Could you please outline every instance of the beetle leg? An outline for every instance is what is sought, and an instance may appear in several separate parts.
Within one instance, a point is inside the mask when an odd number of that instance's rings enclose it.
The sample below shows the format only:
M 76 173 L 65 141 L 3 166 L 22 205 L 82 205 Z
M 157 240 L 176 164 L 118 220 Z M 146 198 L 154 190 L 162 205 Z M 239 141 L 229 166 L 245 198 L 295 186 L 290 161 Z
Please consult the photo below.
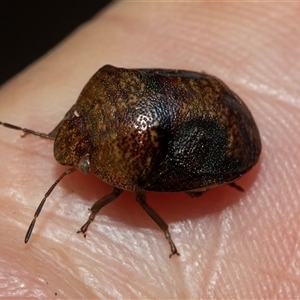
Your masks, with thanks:
M 109 194 L 101 198 L 97 201 L 94 204 L 90 209 L 91 213 L 87 221 L 81 228 L 77 233 L 83 233 L 84 237 L 86 237 L 86 231 L 87 231 L 89 226 L 94 219 L 95 217 L 101 209 L 102 208 L 117 198 L 117 197 L 124 191 L 118 188 L 114 187 L 112 193 Z
M 171 250 L 171 254 L 169 255 L 170 259 L 175 253 L 178 257 L 180 255 L 177 250 L 176 246 L 172 240 L 171 235 L 168 229 L 168 225 L 161 217 L 153 208 L 149 206 L 146 200 L 146 196 L 144 192 L 140 191 L 136 193 L 136 199 L 137 201 L 145 211 L 152 219 L 161 229 L 164 232 L 165 236 L 169 243 Z
M 232 182 L 228 184 L 230 187 L 234 188 L 239 191 L 242 192 L 244 192 L 244 189 L 240 186 L 235 183 L 236 182 Z
M 189 197 L 194 198 L 199 197 L 203 195 L 206 191 L 192 192 L 194 191 L 187 191 L 185 192 Z

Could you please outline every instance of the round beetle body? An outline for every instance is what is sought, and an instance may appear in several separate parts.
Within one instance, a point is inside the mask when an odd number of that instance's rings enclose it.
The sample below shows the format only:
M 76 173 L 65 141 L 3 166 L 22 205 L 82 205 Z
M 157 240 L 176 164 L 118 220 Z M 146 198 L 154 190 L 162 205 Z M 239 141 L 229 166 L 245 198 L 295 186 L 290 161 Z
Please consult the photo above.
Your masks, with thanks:
M 257 162 L 261 149 L 259 133 L 251 113 L 239 97 L 220 80 L 208 74 L 177 70 L 151 69 L 124 69 L 106 65 L 100 69 L 85 86 L 76 103 L 67 114 L 60 126 L 55 138 L 54 155 L 59 163 L 72 166 L 77 165 L 81 158 L 89 155 L 90 163 L 96 176 L 113 186 L 123 190 L 138 191 L 142 190 L 166 192 L 205 190 L 218 185 L 233 182 L 250 169 Z
M 180 70 L 152 69 L 125 69 L 106 65 L 97 71 L 83 89 L 76 103 L 67 113 L 64 118 L 51 133 L 45 134 L 0 121 L 3 126 L 54 140 L 54 155 L 59 164 L 72 166 L 62 174 L 49 189 L 37 209 L 25 237 L 25 244 L 29 240 L 32 230 L 46 200 L 61 179 L 78 169 L 85 173 L 93 172 L 98 177 L 112 186 L 114 190 L 94 203 L 88 220 L 78 232 L 85 234 L 89 226 L 101 208 L 117 198 L 125 190 L 133 191 L 139 204 L 163 231 L 171 249 L 170 256 L 179 254 L 169 232 L 167 224 L 146 201 L 145 191 L 172 192 L 184 191 L 191 197 L 200 196 L 204 191 L 219 185 L 228 184 L 242 191 L 234 182 L 253 167 L 258 160 L 261 150 L 261 143 L 258 129 L 250 112 L 241 99 L 216 77 L 207 74 Z

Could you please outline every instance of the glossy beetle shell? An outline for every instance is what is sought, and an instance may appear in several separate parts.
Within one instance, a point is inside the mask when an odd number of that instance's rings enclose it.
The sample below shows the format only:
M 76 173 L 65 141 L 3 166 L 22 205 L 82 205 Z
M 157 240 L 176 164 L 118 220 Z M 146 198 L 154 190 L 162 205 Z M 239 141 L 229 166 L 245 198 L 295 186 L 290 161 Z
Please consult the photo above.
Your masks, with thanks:
M 106 65 L 98 70 L 85 86 L 77 101 L 53 133 L 55 137 L 54 154 L 57 161 L 64 165 L 76 166 L 82 157 L 88 155 L 95 175 L 112 186 L 125 190 L 135 191 L 144 190 L 166 192 L 205 190 L 215 186 L 235 181 L 255 165 L 261 152 L 261 143 L 258 129 L 250 112 L 242 100 L 219 79 L 208 74 L 179 70 L 151 69 L 125 69 Z

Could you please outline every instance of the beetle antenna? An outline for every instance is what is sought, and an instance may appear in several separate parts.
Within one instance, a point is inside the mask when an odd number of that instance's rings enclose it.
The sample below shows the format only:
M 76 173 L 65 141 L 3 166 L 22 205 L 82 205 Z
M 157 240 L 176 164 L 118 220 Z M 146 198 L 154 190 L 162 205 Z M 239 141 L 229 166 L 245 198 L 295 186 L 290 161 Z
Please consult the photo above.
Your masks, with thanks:
M 48 134 L 43 133 L 34 131 L 30 129 L 24 128 L 11 124 L 3 122 L 0 121 L 0 125 L 3 125 L 5 127 L 16 130 L 21 131 L 22 131 L 26 134 L 30 134 L 38 136 L 42 138 L 44 138 L 53 140 L 56 139 Z
M 44 197 L 40 203 L 35 213 L 31 223 L 30 223 L 29 227 L 25 236 L 25 242 L 26 244 L 29 240 L 35 224 L 36 220 L 40 213 L 46 201 L 46 200 L 57 185 L 66 175 L 68 175 L 77 170 L 75 167 L 71 167 L 73 168 L 68 169 L 61 174 L 59 178 L 55 181 L 46 193 Z

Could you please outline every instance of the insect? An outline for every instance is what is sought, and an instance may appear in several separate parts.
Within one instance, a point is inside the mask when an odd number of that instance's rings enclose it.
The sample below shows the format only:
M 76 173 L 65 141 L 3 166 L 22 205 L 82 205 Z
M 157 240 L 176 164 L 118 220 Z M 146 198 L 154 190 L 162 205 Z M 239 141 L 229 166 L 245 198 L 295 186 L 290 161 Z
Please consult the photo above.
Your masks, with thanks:
M 248 171 L 257 163 L 261 150 L 261 144 L 259 132 L 251 113 L 241 99 L 216 77 L 203 73 L 181 70 L 155 69 L 133 69 L 117 68 L 107 64 L 96 72 L 84 87 L 77 101 L 66 114 L 61 122 L 48 134 L 40 133 L 32 130 L 1 122 L 6 127 L 49 139 L 54 140 L 54 157 L 60 164 L 70 166 L 49 189 L 37 209 L 25 237 L 25 244 L 29 239 L 36 221 L 47 198 L 62 178 L 77 170 L 86 173 L 92 172 L 99 178 L 112 186 L 112 192 L 96 201 L 92 207 L 89 218 L 79 231 L 85 236 L 89 226 L 102 207 L 113 201 L 125 190 L 134 192 L 137 201 L 163 232 L 170 245 L 171 252 L 170 256 L 179 254 L 169 232 L 168 225 L 156 211 L 146 201 L 146 191 L 167 192 L 184 192 L 193 198 L 199 196 L 209 189 L 225 184 L 243 190 L 234 182 Z

